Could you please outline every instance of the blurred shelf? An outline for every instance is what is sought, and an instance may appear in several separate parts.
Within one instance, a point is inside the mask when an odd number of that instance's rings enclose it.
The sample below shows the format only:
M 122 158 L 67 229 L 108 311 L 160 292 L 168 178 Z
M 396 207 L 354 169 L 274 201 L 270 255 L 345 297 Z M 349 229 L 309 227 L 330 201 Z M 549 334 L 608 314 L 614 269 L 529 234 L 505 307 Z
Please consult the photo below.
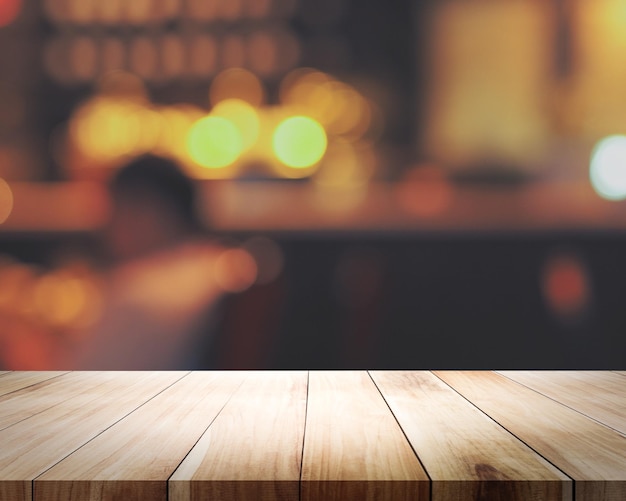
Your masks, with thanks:
M 201 185 L 201 215 L 217 231 L 327 232 L 412 232 L 559 231 L 626 230 L 626 202 L 613 202 L 601 199 L 586 182 L 545 182 L 515 186 L 496 187 L 480 186 L 449 186 L 443 191 L 440 186 L 412 186 L 377 182 L 359 190 L 323 189 L 309 182 L 271 181 L 215 181 Z M 98 184 L 85 182 L 59 183 L 16 183 L 11 185 L 14 201 L 12 213 L 0 227 L 0 234 L 19 233 L 75 232 L 94 231 L 107 220 L 108 202 L 104 187 Z

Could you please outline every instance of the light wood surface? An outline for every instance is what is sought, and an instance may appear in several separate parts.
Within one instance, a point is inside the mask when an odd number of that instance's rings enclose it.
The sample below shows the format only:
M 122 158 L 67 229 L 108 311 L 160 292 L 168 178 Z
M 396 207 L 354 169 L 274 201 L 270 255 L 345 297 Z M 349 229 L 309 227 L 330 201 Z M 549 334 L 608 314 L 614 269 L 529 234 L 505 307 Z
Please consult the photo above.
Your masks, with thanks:
M 124 501 L 136 501 L 147 499 L 154 501 L 167 501 L 167 480 L 196 443 L 245 377 L 242 373 L 213 374 L 196 372 L 180 379 L 121 421 L 112 426 L 34 481 L 34 500 L 77 501 L 87 501 L 103 499 L 119 499 L 123 496 Z
M 624 386 L 623 376 L 609 372 L 587 371 L 505 371 L 501 374 L 588 416 L 626 435 L 626 392 Z
M 12 372 L 0 375 L 0 501 L 267 501 L 402 500 L 431 501 L 626 501 L 626 434 L 623 425 L 626 414 L 626 375 L 615 371 L 577 372 L 345 371 L 303 372 Z
M 210 499 L 233 499 L 249 501 L 299 501 L 300 462 L 301 462 L 307 398 L 307 372 L 285 373 L 252 373 L 230 400 L 171 478 L 169 485 L 169 501 L 192 501 Z
M 373 378 L 432 480 L 432 501 L 443 501 L 447 500 L 470 501 L 487 498 L 491 500 L 524 501 L 531 499 L 572 500 L 572 487 L 570 479 L 475 407 L 430 372 L 377 372 L 372 372 Z
M 394 418 L 368 374 L 364 372 L 347 371 L 343 372 L 310 372 L 309 377 L 309 390 L 302 470 L 302 501 L 309 501 L 375 501 L 429 500 L 429 485 L 428 478 Z
M 63 405 L 55 406 L 0 431 L 0 498 L 9 501 L 24 501 L 32 499 L 32 481 L 39 475 L 134 410 L 150 398 L 181 377 L 182 373 L 112 373 L 100 372 L 94 374 L 99 383 L 65 400 Z M 82 389 L 82 383 L 77 380 L 77 387 Z
M 56 371 L 58 372 L 46 371 L 39 372 L 35 371 L 25 371 L 23 372 L 10 372 L 0 377 L 0 396 L 5 395 L 36 384 L 46 380 L 61 376 L 67 372 Z
M 490 372 L 435 371 L 436 375 L 504 427 L 576 481 L 575 486 L 575 501 L 593 501 L 597 500 L 614 501 L 626 499 L 626 437 L 570 408 L 501 375 Z

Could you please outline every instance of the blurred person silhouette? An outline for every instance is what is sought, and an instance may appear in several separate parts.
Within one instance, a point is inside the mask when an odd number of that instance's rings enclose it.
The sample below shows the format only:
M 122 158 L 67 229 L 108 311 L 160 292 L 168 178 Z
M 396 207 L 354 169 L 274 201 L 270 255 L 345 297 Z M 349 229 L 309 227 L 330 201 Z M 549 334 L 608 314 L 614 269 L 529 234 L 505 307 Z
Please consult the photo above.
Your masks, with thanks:
M 148 155 L 136 159 L 116 173 L 110 184 L 112 211 L 109 223 L 104 233 L 104 242 L 113 264 L 105 278 L 105 288 L 102 309 L 99 319 L 85 335 L 77 348 L 62 365 L 76 369 L 93 370 L 165 370 L 206 368 L 206 352 L 211 348 L 217 305 L 228 292 L 242 289 L 252 284 L 256 271 L 254 260 L 245 251 L 229 249 L 206 237 L 198 220 L 196 204 L 197 199 L 196 186 L 173 161 Z

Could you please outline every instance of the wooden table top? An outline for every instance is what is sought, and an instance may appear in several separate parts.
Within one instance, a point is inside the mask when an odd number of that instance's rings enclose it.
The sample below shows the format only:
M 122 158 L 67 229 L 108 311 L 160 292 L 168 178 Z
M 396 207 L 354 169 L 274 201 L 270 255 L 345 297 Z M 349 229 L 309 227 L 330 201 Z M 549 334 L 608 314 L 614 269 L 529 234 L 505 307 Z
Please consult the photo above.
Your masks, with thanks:
M 583 372 L 351 371 L 296 372 L 0 372 L 0 501 L 122 500 L 127 501 L 239 500 L 506 501 L 591 500 L 626 501 L 626 372 Z

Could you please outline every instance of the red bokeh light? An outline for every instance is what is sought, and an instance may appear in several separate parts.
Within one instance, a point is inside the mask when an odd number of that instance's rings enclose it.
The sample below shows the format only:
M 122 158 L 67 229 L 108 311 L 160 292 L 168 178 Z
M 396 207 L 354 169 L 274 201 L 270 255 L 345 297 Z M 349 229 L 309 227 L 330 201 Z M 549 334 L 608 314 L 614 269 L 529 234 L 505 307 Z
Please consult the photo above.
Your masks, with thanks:
M 0 27 L 6 26 L 10 24 L 15 20 L 19 13 L 21 8 L 22 0 L 0 0 Z

